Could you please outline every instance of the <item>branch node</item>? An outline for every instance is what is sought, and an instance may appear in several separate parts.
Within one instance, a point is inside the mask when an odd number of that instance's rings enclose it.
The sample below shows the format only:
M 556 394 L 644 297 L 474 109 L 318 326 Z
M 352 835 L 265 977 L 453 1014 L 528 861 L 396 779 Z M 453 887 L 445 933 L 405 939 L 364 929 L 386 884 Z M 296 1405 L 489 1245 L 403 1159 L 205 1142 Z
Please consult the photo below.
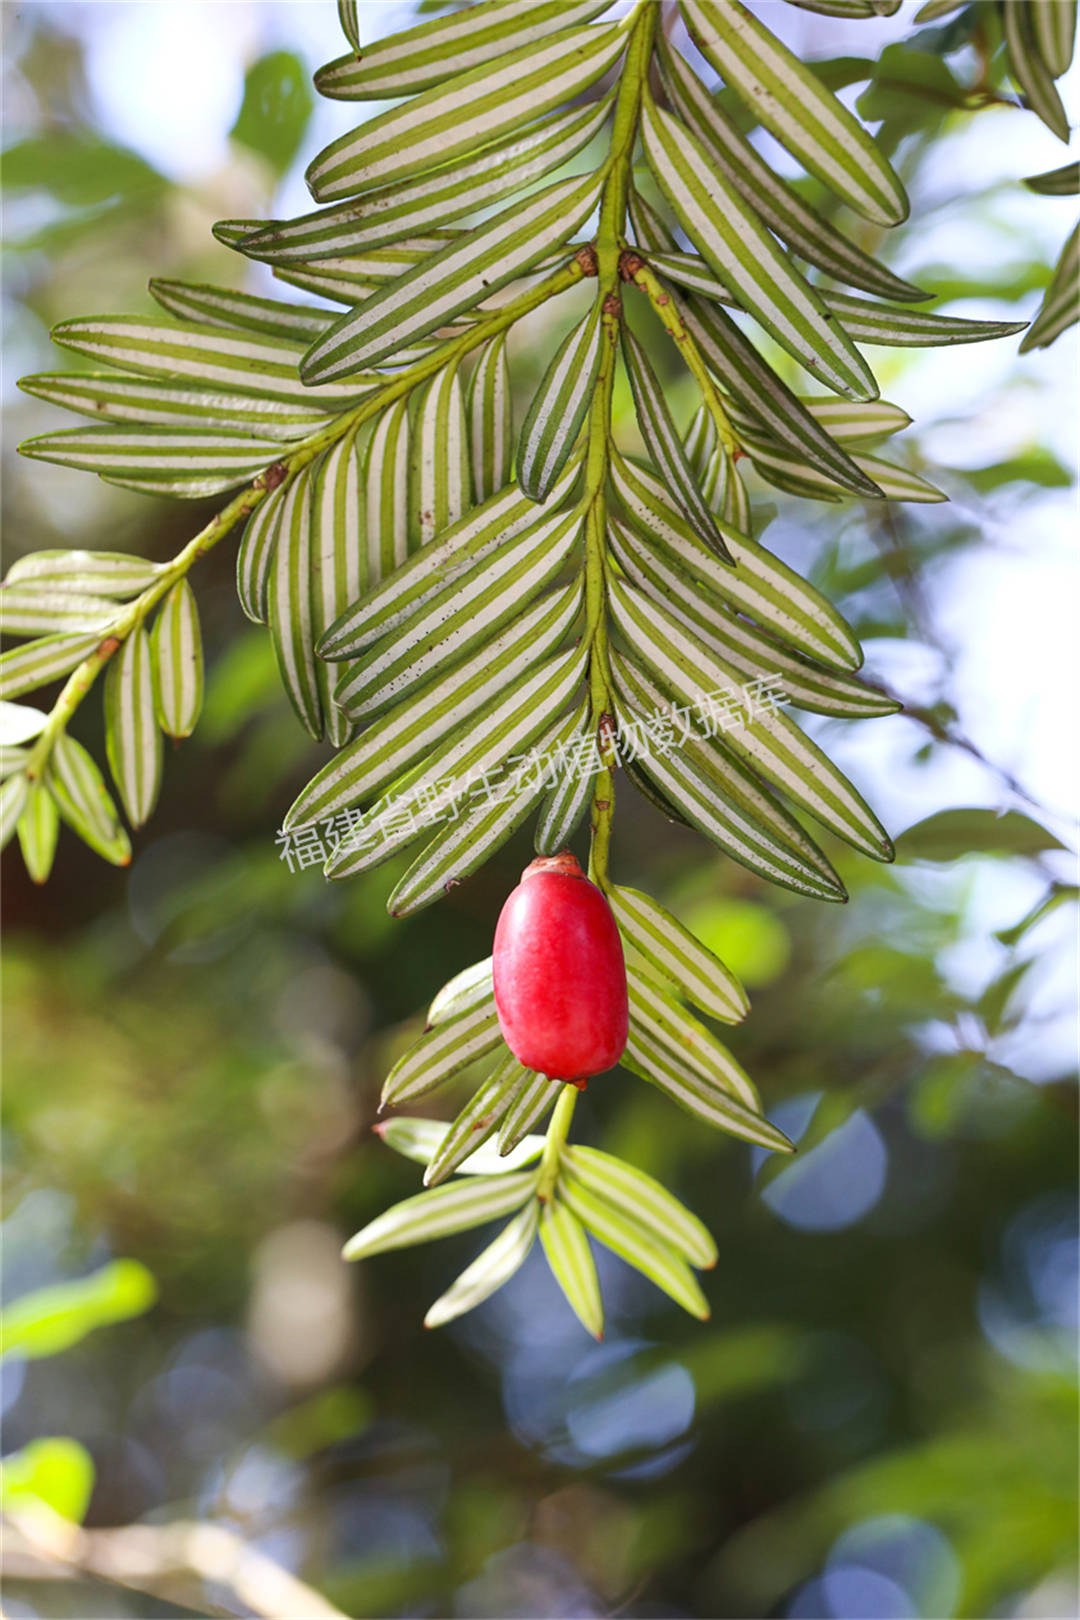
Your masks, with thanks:
M 598 275 L 598 259 L 596 247 L 592 241 L 581 245 L 574 254 L 574 258 L 581 268 L 583 273 L 587 277 L 594 277 Z

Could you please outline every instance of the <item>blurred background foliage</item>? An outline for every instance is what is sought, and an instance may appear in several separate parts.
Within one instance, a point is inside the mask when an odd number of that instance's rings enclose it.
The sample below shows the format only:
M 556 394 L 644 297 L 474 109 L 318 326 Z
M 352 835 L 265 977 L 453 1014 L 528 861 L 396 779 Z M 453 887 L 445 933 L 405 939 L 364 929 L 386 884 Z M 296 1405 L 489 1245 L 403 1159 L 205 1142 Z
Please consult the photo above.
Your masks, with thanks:
M 352 1616 L 1069 1616 L 1075 1613 L 1076 1242 L 1072 830 L 1075 682 L 1069 555 L 1073 331 L 1052 350 L 1018 358 L 1014 345 L 873 355 L 885 393 L 916 417 L 906 453 L 952 497 L 941 507 L 816 506 L 755 489 L 769 544 L 825 588 L 868 641 L 868 665 L 906 700 L 908 713 L 886 722 L 815 722 L 900 840 L 898 866 L 886 871 L 831 850 L 853 898 L 842 911 L 769 890 L 627 791 L 619 794 L 614 875 L 658 894 L 744 977 L 754 1006 L 730 1042 L 801 1153 L 785 1165 L 702 1128 L 623 1072 L 594 1083 L 579 1114 L 583 1136 L 658 1175 L 707 1221 L 720 1246 L 707 1327 L 691 1323 L 608 1253 L 599 1256 L 610 1327 L 602 1346 L 587 1342 L 540 1261 L 452 1329 L 424 1335 L 422 1312 L 482 1241 L 473 1235 L 346 1269 L 338 1252 L 346 1235 L 419 1182 L 371 1133 L 380 1080 L 444 979 L 488 951 L 494 917 L 529 853 L 524 837 L 437 907 L 401 924 L 385 916 L 393 866 L 337 887 L 281 863 L 273 838 L 284 810 L 319 761 L 282 698 L 267 637 L 239 614 L 229 546 L 209 556 L 195 578 L 211 664 L 205 718 L 168 762 L 161 808 L 121 874 L 65 836 L 50 886 L 34 892 L 14 855 L 6 873 L 4 1508 L 41 1504 L 93 1527 L 197 1521 L 232 1531 Z M 311 105 L 310 70 L 341 48 L 332 6 L 258 4 L 190 7 L 44 4 L 6 9 L 5 526 L 8 554 L 70 543 L 169 557 L 212 509 L 151 501 L 64 470 L 15 462 L 14 443 L 55 419 L 12 387 L 19 373 L 58 366 L 46 331 L 61 316 L 149 308 L 149 274 L 241 283 L 254 272 L 210 238 L 215 218 L 302 210 L 296 158 L 348 124 L 348 109 Z M 973 8 L 913 34 L 909 5 L 895 19 L 853 25 L 792 10 L 783 26 L 899 154 L 914 193 L 913 224 L 898 233 L 895 264 L 965 315 L 1031 316 L 1069 226 L 1070 202 L 1024 194 L 1019 178 L 1061 162 L 1059 146 L 1015 102 Z M 49 1580 L 14 1559 L 4 1598 L 9 1617 L 252 1613 L 227 1583 L 148 1582 L 150 1595 L 57 1567 Z M 558 335 L 533 319 L 515 339 L 520 409 Z M 693 390 L 658 344 L 674 410 L 687 421 Z M 404 19 L 371 4 L 361 14 L 371 36 Z M 75 729 L 101 757 L 93 702 Z

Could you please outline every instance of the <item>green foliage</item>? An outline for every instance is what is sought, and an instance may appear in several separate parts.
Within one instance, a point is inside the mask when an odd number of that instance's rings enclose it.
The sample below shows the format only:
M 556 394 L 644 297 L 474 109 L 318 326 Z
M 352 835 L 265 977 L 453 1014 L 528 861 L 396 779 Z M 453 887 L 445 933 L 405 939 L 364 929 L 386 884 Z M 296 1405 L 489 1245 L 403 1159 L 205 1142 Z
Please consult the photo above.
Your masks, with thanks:
M 80 1281 L 49 1286 L 18 1299 L 4 1309 L 0 1323 L 2 1353 L 28 1359 L 54 1355 L 70 1348 L 95 1329 L 142 1314 L 153 1306 L 157 1293 L 153 1277 L 144 1265 L 134 1260 L 116 1260 Z
M 267 159 L 277 173 L 284 174 L 301 146 L 314 105 L 302 60 L 295 53 L 277 50 L 260 58 L 250 66 L 245 76 L 243 102 L 230 134 L 233 139 Z

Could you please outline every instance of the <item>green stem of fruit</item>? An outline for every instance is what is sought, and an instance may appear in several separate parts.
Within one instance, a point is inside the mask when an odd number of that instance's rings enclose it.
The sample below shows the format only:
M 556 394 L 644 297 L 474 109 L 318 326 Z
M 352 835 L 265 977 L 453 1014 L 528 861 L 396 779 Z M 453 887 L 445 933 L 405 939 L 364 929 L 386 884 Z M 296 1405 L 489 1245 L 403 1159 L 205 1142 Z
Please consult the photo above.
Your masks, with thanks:
M 541 1159 L 539 1180 L 537 1186 L 537 1198 L 543 1202 L 548 1201 L 553 1194 L 559 1170 L 562 1152 L 567 1140 L 574 1110 L 579 1094 L 578 1088 L 568 1082 L 563 1087 L 546 1134 L 545 1143 Z
M 31 781 L 42 778 L 56 743 L 109 660 L 162 597 L 205 555 L 256 509 L 271 491 L 292 478 L 326 448 L 357 428 L 448 364 L 457 364 L 468 352 L 512 325 L 518 318 L 574 285 L 592 271 L 591 252 L 581 251 L 568 263 L 457 338 L 445 342 L 410 368 L 296 445 L 292 452 L 258 475 L 249 486 L 238 494 L 160 571 L 154 583 L 124 608 L 94 651 L 69 675 L 28 758 L 24 772 Z

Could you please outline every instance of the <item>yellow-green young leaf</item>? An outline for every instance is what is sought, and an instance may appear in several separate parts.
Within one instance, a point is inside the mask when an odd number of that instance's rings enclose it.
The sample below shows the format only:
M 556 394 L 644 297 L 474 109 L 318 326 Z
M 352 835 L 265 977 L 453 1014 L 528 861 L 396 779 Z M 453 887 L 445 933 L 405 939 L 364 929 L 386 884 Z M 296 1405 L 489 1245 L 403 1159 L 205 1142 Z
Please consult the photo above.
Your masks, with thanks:
M 445 984 L 428 1008 L 426 1027 L 430 1029 L 473 1008 L 492 1001 L 493 995 L 492 960 L 490 956 L 463 970 Z
M 555 779 L 555 784 L 544 800 L 534 834 L 534 847 L 540 855 L 554 854 L 566 846 L 589 806 L 593 792 L 598 754 L 588 723 L 589 705 L 584 699 L 573 721 L 563 749 L 553 761 L 547 780 Z
M 107 665 L 104 701 L 107 756 L 111 773 L 131 826 L 140 828 L 152 813 L 161 784 L 163 754 L 162 739 L 155 714 L 150 639 L 141 625 L 129 634 Z
M 409 532 L 412 546 L 426 544 L 458 520 L 470 502 L 471 491 L 468 436 L 463 397 L 456 365 L 446 366 L 418 390 L 419 398 L 411 439 L 410 470 Z
M 349 604 L 360 596 L 367 582 L 367 533 L 363 494 L 363 471 L 353 431 L 326 451 L 314 468 L 312 495 L 312 628 L 315 641 Z M 332 701 L 332 688 L 341 673 L 317 658 L 315 669 L 327 737 L 334 747 L 342 747 L 352 734 L 351 721 Z
M 385 1081 L 380 1102 L 381 1109 L 410 1102 L 430 1091 L 476 1060 L 499 1048 L 503 1044 L 494 1005 L 481 1005 L 463 1013 L 449 1022 L 425 1033 L 391 1070 Z
M 127 866 L 131 858 L 130 840 L 120 823 L 119 814 L 96 764 L 85 748 L 66 733 L 60 733 L 50 756 L 48 782 L 61 817 L 90 848 L 114 865 Z
M 638 424 L 657 471 L 690 525 L 702 540 L 728 562 L 732 560 L 725 545 L 714 515 L 702 495 L 667 407 L 661 386 L 642 347 L 624 325 L 622 333 L 624 357 L 637 410 Z
M 805 456 L 826 468 L 857 493 L 874 497 L 880 493 L 762 357 L 747 337 L 725 311 L 699 298 L 689 297 L 682 310 L 684 321 L 706 362 L 729 393 L 779 437 L 786 437 L 802 447 Z
M 149 493 L 197 500 L 233 488 L 276 462 L 282 448 L 276 440 L 258 440 L 245 435 L 180 428 L 106 427 L 94 425 L 31 438 L 20 445 L 20 452 L 30 458 L 97 473 L 107 481 Z
M 563 1083 L 539 1074 L 532 1074 L 517 1094 L 503 1121 L 499 1136 L 498 1149 L 500 1156 L 509 1158 L 528 1137 L 533 1128 L 546 1116 L 560 1095 Z
M 837 902 L 847 898 L 843 886 L 822 853 L 793 818 L 745 767 L 698 742 L 687 742 L 675 749 L 647 745 L 647 751 L 627 759 L 628 775 L 665 815 L 694 827 L 750 871 L 801 894 Z M 613 663 L 618 699 L 618 722 L 624 754 L 632 755 L 645 725 L 664 715 L 662 694 L 637 670 L 616 655 Z
M 35 589 L 60 591 L 123 600 L 137 595 L 154 582 L 160 571 L 158 565 L 126 553 L 91 552 L 75 548 L 68 550 L 49 550 L 34 552 L 17 559 L 8 572 L 5 583 L 31 583 Z
M 335 691 L 335 700 L 356 717 L 376 713 L 451 667 L 480 644 L 488 641 L 538 595 L 563 567 L 580 538 L 582 515 L 573 512 L 554 516 L 516 536 L 488 560 L 486 568 L 475 570 L 445 588 L 392 635 L 361 655 Z
M 327 421 L 327 413 L 317 407 L 232 392 L 216 387 L 205 388 L 146 377 L 127 377 L 117 373 L 70 372 L 21 378 L 18 386 L 28 393 L 69 410 L 109 420 L 159 426 L 222 428 L 263 439 L 292 440 L 303 436 Z
M 6 1515 L 31 1514 L 44 1508 L 77 1525 L 85 1516 L 94 1485 L 95 1469 L 91 1455 L 78 1441 L 65 1437 L 41 1437 L 8 1454 L 0 1465 L 0 1508 Z
M 372 586 L 396 573 L 407 557 L 409 544 L 409 468 L 410 458 L 408 400 L 402 399 L 380 415 L 368 443 L 364 473 L 368 580 Z M 351 619 L 345 610 L 324 636 L 320 648 L 321 657 L 343 657 L 346 651 L 330 650 L 350 645 L 341 630 Z
M 59 818 L 56 804 L 47 786 L 41 783 L 33 783 L 30 787 L 17 824 L 18 837 L 27 872 L 35 884 L 42 884 L 47 880 L 53 864 L 59 828 Z
M 511 385 L 506 356 L 505 334 L 498 334 L 481 349 L 469 383 L 467 409 L 474 496 L 477 502 L 482 502 L 504 487 L 512 476 L 513 441 Z
M 155 1302 L 157 1290 L 153 1275 L 139 1262 L 132 1259 L 116 1259 L 89 1275 L 73 1281 L 52 1284 L 17 1298 L 3 1309 L 2 1332 L 3 1354 L 35 1359 L 60 1353 L 79 1343 L 90 1331 L 146 1313 Z
M 797 650 L 837 670 L 855 670 L 861 665 L 863 653 L 853 632 L 828 601 L 771 553 L 738 531 L 724 528 L 723 537 L 737 567 L 727 567 L 702 544 L 671 503 L 659 482 L 647 470 L 629 464 L 616 454 L 612 458 L 612 483 L 636 530 L 653 535 L 700 587 L 754 619 Z
M 385 381 L 381 378 L 352 378 L 348 384 L 311 387 L 301 381 L 297 367 L 303 348 L 254 333 L 234 334 L 219 327 L 196 325 L 160 317 L 102 316 L 74 319 L 53 328 L 52 339 L 62 346 L 125 371 L 182 381 L 207 389 L 226 389 L 303 407 L 347 408 Z
M 1020 353 L 1049 346 L 1061 333 L 1080 319 L 1080 225 L 1069 237 L 1037 315 L 1020 345 Z
M 334 141 L 317 156 L 307 170 L 308 185 L 317 202 L 331 201 L 424 171 L 504 137 L 578 95 L 611 67 L 627 41 L 625 33 L 613 28 L 571 28 L 551 36 L 538 45 L 530 42 L 490 63 L 482 64 L 380 115 Z
M 310 348 L 301 363 L 301 376 L 314 383 L 324 383 L 395 355 L 405 343 L 424 337 L 464 311 L 469 311 L 524 272 L 550 251 L 566 242 L 591 213 L 600 195 L 601 183 L 593 176 L 559 181 L 515 203 L 431 255 L 340 317 Z
M 278 484 L 261 502 L 247 522 L 237 554 L 237 590 L 240 604 L 246 616 L 255 623 L 266 623 L 269 586 L 288 488 L 287 484 Z
M 537 1181 L 537 1171 L 525 1171 L 507 1175 L 476 1177 L 454 1181 L 450 1185 L 426 1191 L 387 1210 L 355 1235 L 344 1247 L 344 1259 L 353 1260 L 389 1250 L 412 1245 L 473 1228 L 514 1212 L 531 1197 Z
M 495 203 L 556 171 L 594 138 L 610 113 L 614 91 L 597 103 L 571 109 L 437 169 L 379 188 L 336 208 L 318 210 L 291 221 L 271 223 L 240 242 L 240 249 L 249 256 L 287 267 L 291 261 L 342 259 L 363 250 L 385 246 Z
M 717 445 L 717 436 L 715 422 L 709 409 L 703 403 L 698 408 L 683 439 L 683 447 L 686 459 L 696 479 L 703 481 Z
M 886 832 L 854 787 L 797 725 L 779 710 L 773 711 L 768 700 L 757 702 L 750 698 L 730 663 L 707 650 L 698 638 L 683 628 L 661 604 L 619 581 L 612 581 L 609 592 L 613 623 L 669 692 L 692 712 L 700 713 L 722 741 L 721 747 L 780 788 L 797 804 L 854 847 L 877 860 L 892 860 L 894 851 Z
M 680 1064 L 727 1093 L 753 1114 L 761 1114 L 761 1104 L 755 1087 L 728 1049 L 715 1039 L 711 1032 L 674 999 L 659 982 L 632 967 L 629 976 L 630 1022 L 634 1030 L 667 1052 L 672 1062 Z
M 67 674 L 94 650 L 100 641 L 99 634 L 50 634 L 0 656 L 0 700 L 9 700 Z
M 718 1256 L 715 1242 L 703 1223 L 653 1177 L 612 1155 L 590 1147 L 575 1144 L 564 1149 L 563 1160 L 576 1180 L 583 1186 L 651 1230 L 695 1267 L 709 1269 L 715 1266 Z
M 577 462 L 551 492 L 544 510 L 538 513 L 534 504 L 513 484 L 494 495 L 431 544 L 405 560 L 404 551 L 397 564 L 371 576 L 383 581 L 343 615 L 319 643 L 319 656 L 332 660 L 346 658 L 394 631 L 447 584 L 482 563 L 504 543 L 557 510 L 577 477 Z M 373 511 L 373 490 L 368 480 L 368 513 Z
M 116 604 L 100 596 L 82 595 L 50 586 L 39 588 L 34 581 L 4 583 L 0 590 L 0 631 L 7 636 L 33 636 L 96 631 L 96 642 L 120 612 Z
M 489 859 L 527 819 L 543 795 L 553 753 L 565 742 L 574 723 L 560 719 L 538 739 L 523 760 L 519 758 L 503 775 L 479 783 L 451 824 L 440 829 L 396 885 L 387 902 L 387 910 L 396 918 L 414 913 L 459 885 Z
M 718 443 L 712 455 L 702 480 L 702 491 L 710 506 L 723 523 L 749 537 L 752 519 L 749 497 L 740 473 L 724 447 Z
M 429 1163 L 424 1176 L 424 1186 L 433 1186 L 445 1180 L 484 1142 L 496 1131 L 512 1100 L 529 1073 L 512 1054 L 506 1053 L 466 1106 L 459 1112 Z
M 328 862 L 324 873 L 331 878 L 343 878 L 378 864 L 415 839 L 422 830 L 453 814 L 476 784 L 499 772 L 514 753 L 526 749 L 563 711 L 584 676 L 587 658 L 583 649 L 575 648 L 537 665 L 513 690 L 478 714 L 468 735 L 446 739 L 414 770 L 398 792 L 387 794 L 361 819 L 352 842 Z
M 7 775 L 0 785 L 0 849 L 6 847 L 14 833 L 29 796 L 30 784 L 22 770 L 14 774 Z
M 425 689 L 419 701 L 407 702 L 379 719 L 330 761 L 301 793 L 285 818 L 286 830 L 331 817 L 388 785 L 444 739 L 470 735 L 476 727 L 496 729 L 502 722 L 501 708 L 488 709 L 508 692 L 514 693 L 521 678 L 563 639 L 579 609 L 579 591 L 576 585 L 543 598 L 483 649 L 480 657 L 466 661 Z
M 269 580 L 267 616 L 278 666 L 289 700 L 303 727 L 316 739 L 322 738 L 324 721 L 315 666 L 312 574 L 311 469 L 309 464 L 289 485 L 283 505 Z
M 731 122 L 684 57 L 663 40 L 659 43 L 663 77 L 673 109 L 706 149 L 712 169 L 718 169 L 740 194 L 745 204 L 799 256 L 844 283 L 887 298 L 917 301 L 927 295 L 875 261 L 806 204 L 798 192 L 776 173 Z
M 1003 0 L 1002 15 L 1011 76 L 1040 120 L 1063 142 L 1068 143 L 1070 136 L 1069 120 L 1054 82 L 1054 76 L 1043 57 L 1033 21 L 1034 12 L 1043 8 L 1023 0 Z
M 835 391 L 858 400 L 876 397 L 877 388 L 873 375 L 841 326 L 830 318 L 819 295 L 802 276 L 721 171 L 710 166 L 708 153 L 683 125 L 646 96 L 642 125 L 643 141 L 648 164 L 674 213 L 712 268 L 768 333 L 816 378 Z
M 187 579 L 178 581 L 164 599 L 153 629 L 152 642 L 155 705 L 159 724 L 167 736 L 184 739 L 193 731 L 201 711 L 203 695 L 203 651 L 197 603 Z
M 661 603 L 712 652 L 728 661 L 747 682 L 775 677 L 771 688 L 778 699 L 812 711 L 844 717 L 865 717 L 895 713 L 900 703 L 856 678 L 827 670 L 789 651 L 759 629 L 694 589 L 692 580 L 664 546 L 643 532 L 612 519 L 609 525 L 610 548 L 628 577 Z
M 673 1248 L 615 1205 L 598 1195 L 568 1170 L 562 1169 L 557 1184 L 555 1194 L 599 1241 L 643 1274 L 684 1309 L 701 1320 L 707 1320 L 710 1314 L 708 1304 L 690 1268 Z
M 152 278 L 149 285 L 155 299 L 167 312 L 184 320 L 236 331 L 251 331 L 291 343 L 305 344 L 314 340 L 327 328 L 334 316 L 324 308 L 262 297 L 222 287 Z
M 602 330 L 600 320 L 601 308 L 598 302 L 565 338 L 553 358 L 531 402 L 520 435 L 517 460 L 517 474 L 520 487 L 534 502 L 547 499 L 569 459 L 589 408 L 601 354 Z
M 505 1284 L 522 1265 L 532 1247 L 536 1234 L 539 1207 L 536 1200 L 531 1200 L 526 1206 L 429 1309 L 423 1323 L 428 1329 L 440 1326 L 473 1309 Z
M 613 886 L 606 891 L 619 927 L 626 941 L 673 984 L 680 993 L 708 1014 L 724 1022 L 737 1022 L 745 1016 L 750 1004 L 743 988 L 731 970 L 657 901 L 635 889 Z
M 789 50 L 738 0 L 721 0 L 708 6 L 700 0 L 680 0 L 682 12 L 693 40 L 707 60 L 763 124 L 806 169 L 863 217 L 881 225 L 895 225 L 907 218 L 909 207 L 903 186 L 872 138 L 812 71 Z
M 436 87 L 456 74 L 502 56 L 527 40 L 536 44 L 549 35 L 590 20 L 608 7 L 605 0 L 481 0 L 481 3 L 393 35 L 320 68 L 315 75 L 315 87 L 326 97 L 349 100 L 396 99 Z
M 555 1197 L 544 1205 L 540 1217 L 540 1237 L 549 1266 L 565 1297 L 584 1328 L 598 1341 L 603 1337 L 604 1316 L 596 1267 L 584 1227 L 563 1201 Z

